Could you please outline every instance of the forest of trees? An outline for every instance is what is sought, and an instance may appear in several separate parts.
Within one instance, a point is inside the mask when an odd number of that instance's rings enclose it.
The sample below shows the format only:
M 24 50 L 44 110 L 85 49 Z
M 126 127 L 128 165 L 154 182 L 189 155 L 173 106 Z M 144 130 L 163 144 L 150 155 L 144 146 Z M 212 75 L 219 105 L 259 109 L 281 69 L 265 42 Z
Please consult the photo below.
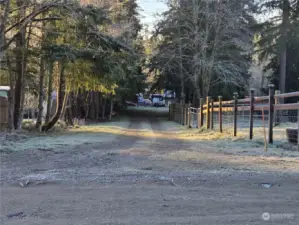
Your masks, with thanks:
M 68 115 L 67 122 L 72 123 L 72 118 L 90 117 L 95 120 L 101 117 L 110 116 L 114 98 L 124 98 L 137 92 L 142 86 L 145 76 L 142 72 L 142 40 L 138 34 L 141 28 L 138 17 L 136 0 L 122 1 L 110 1 L 49 0 L 42 1 L 34 0 L 1 0 L 1 24 L 0 28 L 1 38 L 0 46 L 1 68 L 0 76 L 2 85 L 10 85 L 9 100 L 9 130 L 20 129 L 22 124 L 26 94 L 30 93 L 38 98 L 38 112 L 36 128 L 46 131 L 51 129 L 63 115 Z M 55 115 L 50 116 L 51 108 L 51 101 L 53 90 L 57 90 L 57 105 Z M 43 123 L 43 101 L 47 101 L 47 114 Z
M 111 116 L 114 101 L 122 102 L 145 89 L 147 76 L 154 76 L 154 82 L 151 86 L 152 91 L 166 88 L 175 91 L 181 102 L 192 101 L 197 106 L 199 98 L 209 95 L 215 97 L 222 95 L 226 98 L 230 98 L 233 92 L 238 92 L 240 96 L 247 95 L 250 87 L 251 76 L 249 69 L 254 61 L 262 63 L 267 74 L 266 81 L 274 83 L 281 92 L 295 91 L 299 89 L 299 0 L 167 0 L 168 9 L 162 16 L 148 40 L 142 36 L 142 25 L 140 21 L 137 0 L 0 0 L 0 85 L 10 85 L 9 99 L 9 130 L 20 129 L 22 125 L 26 95 L 30 94 L 35 97 L 38 110 L 36 128 L 45 131 L 50 130 L 62 117 L 71 125 L 74 118 L 88 117 L 94 120 Z M 54 115 L 50 115 L 52 92 L 57 89 L 57 105 Z M 265 88 L 260 86 L 261 91 L 266 92 Z M 48 112 L 43 119 L 43 111 Z M 48 103 L 44 110 L 44 101 Z
M 151 42 L 154 47 L 154 54 L 150 61 L 149 65 L 156 78 L 156 87 L 165 86 L 176 91 L 183 102 L 190 101 L 196 105 L 199 98 L 209 95 L 216 98 L 220 94 L 227 98 L 231 98 L 233 92 L 238 92 L 240 96 L 246 95 L 251 87 L 251 76 L 249 69 L 254 62 L 265 64 L 263 70 L 268 73 L 267 81 L 274 84 L 281 92 L 299 90 L 299 65 L 298 61 L 299 45 L 299 0 L 293 0 L 202 0 L 168 0 L 169 10 L 163 14 L 163 18 L 158 24 Z M 258 89 L 267 94 L 267 89 L 261 85 Z

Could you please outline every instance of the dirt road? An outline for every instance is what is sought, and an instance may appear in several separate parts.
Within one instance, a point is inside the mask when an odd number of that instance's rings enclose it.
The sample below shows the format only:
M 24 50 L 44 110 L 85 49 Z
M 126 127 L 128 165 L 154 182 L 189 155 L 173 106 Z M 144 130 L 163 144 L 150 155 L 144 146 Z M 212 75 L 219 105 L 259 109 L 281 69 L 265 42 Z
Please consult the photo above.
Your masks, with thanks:
M 291 157 L 271 155 L 250 155 L 250 148 L 240 153 L 228 150 L 222 151 L 215 147 L 217 142 L 209 141 L 193 140 L 179 137 L 179 126 L 154 117 L 150 118 L 130 117 L 132 118 L 102 125 L 96 125 L 58 136 L 29 138 L 5 144 L 7 149 L 12 144 L 15 152 L 1 151 L 1 224 L 13 225 L 54 224 L 52 225 L 69 224 L 75 225 L 114 224 L 139 225 L 143 224 L 220 225 L 299 224 L 299 165 L 297 155 Z

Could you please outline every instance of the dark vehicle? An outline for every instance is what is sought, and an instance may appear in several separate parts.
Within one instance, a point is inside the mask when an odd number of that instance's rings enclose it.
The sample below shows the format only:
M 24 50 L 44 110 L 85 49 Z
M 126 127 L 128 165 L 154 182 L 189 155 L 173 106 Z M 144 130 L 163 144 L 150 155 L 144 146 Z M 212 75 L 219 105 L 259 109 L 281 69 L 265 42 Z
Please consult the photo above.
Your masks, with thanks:
M 152 94 L 151 99 L 153 106 L 160 107 L 165 107 L 165 99 L 164 95 L 158 94 Z

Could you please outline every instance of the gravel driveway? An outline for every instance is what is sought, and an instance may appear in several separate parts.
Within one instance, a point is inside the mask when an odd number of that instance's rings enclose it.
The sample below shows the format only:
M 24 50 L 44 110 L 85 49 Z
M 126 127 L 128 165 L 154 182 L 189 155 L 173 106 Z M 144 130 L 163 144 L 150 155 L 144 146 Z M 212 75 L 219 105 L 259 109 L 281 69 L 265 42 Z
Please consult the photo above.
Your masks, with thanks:
M 43 224 L 63 225 L 68 224 L 76 225 L 113 224 L 139 225 L 169 224 L 220 225 L 299 224 L 299 159 L 257 155 L 239 154 L 217 151 L 220 149 L 214 149 L 212 142 L 193 141 L 177 138 L 176 132 L 181 128 L 160 118 L 135 116 L 123 121 L 92 126 L 84 130 L 79 130 L 65 134 L 65 136 L 35 137 L 16 141 L 13 146 L 20 151 L 1 151 L 1 224 L 20 224 L 24 225 Z

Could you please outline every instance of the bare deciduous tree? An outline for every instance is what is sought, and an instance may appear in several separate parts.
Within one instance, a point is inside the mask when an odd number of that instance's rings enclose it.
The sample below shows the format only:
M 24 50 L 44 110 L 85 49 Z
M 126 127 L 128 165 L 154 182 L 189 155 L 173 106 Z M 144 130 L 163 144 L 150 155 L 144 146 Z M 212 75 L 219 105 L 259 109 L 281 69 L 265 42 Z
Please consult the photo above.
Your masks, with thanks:
M 158 25 L 156 38 L 160 36 L 162 49 L 155 56 L 162 58 L 168 56 L 173 62 L 170 66 L 175 67 L 174 63 L 183 64 L 176 73 L 181 77 L 184 70 L 184 80 L 193 86 L 193 97 L 196 93 L 197 98 L 203 97 L 209 94 L 211 87 L 219 83 L 224 83 L 238 85 L 244 85 L 244 74 L 246 74 L 250 62 L 245 58 L 251 51 L 253 34 L 250 28 L 250 24 L 253 20 L 249 13 L 253 0 L 238 0 L 227 1 L 205 0 L 187 0 L 183 1 L 177 1 L 174 5 L 173 1 L 169 1 L 170 10 L 164 14 L 164 18 Z M 169 47 L 164 51 L 166 44 Z

